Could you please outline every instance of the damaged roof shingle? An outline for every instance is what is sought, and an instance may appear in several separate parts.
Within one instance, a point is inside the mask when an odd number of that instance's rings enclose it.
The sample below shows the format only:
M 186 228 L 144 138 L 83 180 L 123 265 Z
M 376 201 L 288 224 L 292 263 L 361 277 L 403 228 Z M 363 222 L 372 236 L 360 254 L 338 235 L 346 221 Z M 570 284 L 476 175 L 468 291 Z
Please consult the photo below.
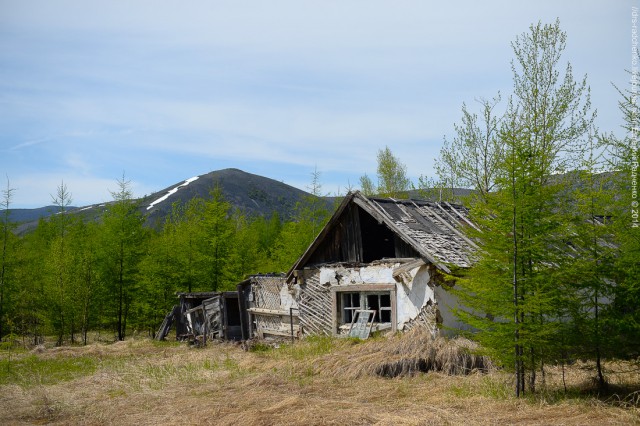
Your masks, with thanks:
M 381 209 L 402 234 L 413 242 L 413 245 L 419 247 L 440 262 L 466 268 L 471 266 L 474 260 L 474 253 L 477 248 L 476 244 L 464 235 L 463 227 L 472 226 L 467 217 L 467 211 L 464 207 L 447 203 L 439 203 L 426 201 L 385 199 L 366 199 Z

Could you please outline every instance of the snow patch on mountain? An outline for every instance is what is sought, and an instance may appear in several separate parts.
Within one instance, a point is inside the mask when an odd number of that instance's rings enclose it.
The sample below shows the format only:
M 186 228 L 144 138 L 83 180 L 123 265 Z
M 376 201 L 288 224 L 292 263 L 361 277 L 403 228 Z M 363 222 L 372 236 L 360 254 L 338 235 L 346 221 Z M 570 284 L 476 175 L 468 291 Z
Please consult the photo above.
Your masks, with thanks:
M 155 205 L 160 203 L 164 201 L 172 195 L 176 193 L 180 188 L 185 187 L 191 183 L 199 178 L 199 176 L 195 176 L 186 180 L 180 185 L 170 190 L 163 196 L 157 199 L 148 205 L 147 210 L 149 210 L 155 206 Z

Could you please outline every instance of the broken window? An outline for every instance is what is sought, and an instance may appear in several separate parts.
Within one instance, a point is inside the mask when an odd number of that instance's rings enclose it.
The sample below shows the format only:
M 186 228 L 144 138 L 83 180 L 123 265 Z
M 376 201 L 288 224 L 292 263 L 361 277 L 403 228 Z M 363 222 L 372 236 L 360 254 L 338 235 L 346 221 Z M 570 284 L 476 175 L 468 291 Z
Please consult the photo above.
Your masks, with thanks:
M 340 322 L 343 324 L 351 324 L 356 310 L 371 310 L 375 311 L 374 322 L 381 323 L 392 323 L 392 314 L 391 297 L 390 292 L 341 292 L 341 311 Z
M 391 301 L 389 293 L 379 293 L 375 294 L 365 293 L 366 301 L 365 309 L 373 310 L 377 311 L 374 320 L 376 322 L 387 323 L 391 323 Z
M 336 335 L 347 334 L 352 323 L 356 318 L 356 312 L 365 310 L 376 311 L 370 318 L 374 323 L 373 330 L 387 330 L 396 331 L 396 285 L 384 283 L 375 284 L 357 284 L 331 287 L 333 305 L 332 320 L 333 331 Z
M 342 318 L 344 323 L 351 323 L 353 319 L 356 310 L 360 309 L 360 293 L 356 292 L 348 292 L 342 293 Z

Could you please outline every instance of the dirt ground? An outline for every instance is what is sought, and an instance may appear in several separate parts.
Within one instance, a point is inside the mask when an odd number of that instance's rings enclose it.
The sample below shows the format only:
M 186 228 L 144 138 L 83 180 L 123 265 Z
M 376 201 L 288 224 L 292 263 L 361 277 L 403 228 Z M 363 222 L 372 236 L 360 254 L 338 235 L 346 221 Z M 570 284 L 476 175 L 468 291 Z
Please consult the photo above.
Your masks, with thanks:
M 637 394 L 613 394 L 599 398 L 587 395 L 583 390 L 592 373 L 574 365 L 565 374 L 571 397 L 561 392 L 561 371 L 557 368 L 548 370 L 546 389 L 531 397 L 518 400 L 511 395 L 511 377 L 499 371 L 453 376 L 432 372 L 397 378 L 385 378 L 367 374 L 354 377 L 345 369 L 362 362 L 361 355 L 367 344 L 301 343 L 276 349 L 260 348 L 249 353 L 236 344 L 214 343 L 203 349 L 170 343 L 162 344 L 140 339 L 110 344 L 94 344 L 83 347 L 41 348 L 27 352 L 0 355 L 5 361 L 10 355 L 13 363 L 25 357 L 36 357 L 40 360 L 83 359 L 93 362 L 91 371 L 53 383 L 31 371 L 0 387 L 0 424 L 159 425 L 211 424 L 216 425 L 316 425 L 333 424 L 360 425 L 460 425 L 493 424 L 574 425 L 640 424 Z M 626 373 L 617 378 L 613 373 L 612 381 L 630 380 L 631 375 Z

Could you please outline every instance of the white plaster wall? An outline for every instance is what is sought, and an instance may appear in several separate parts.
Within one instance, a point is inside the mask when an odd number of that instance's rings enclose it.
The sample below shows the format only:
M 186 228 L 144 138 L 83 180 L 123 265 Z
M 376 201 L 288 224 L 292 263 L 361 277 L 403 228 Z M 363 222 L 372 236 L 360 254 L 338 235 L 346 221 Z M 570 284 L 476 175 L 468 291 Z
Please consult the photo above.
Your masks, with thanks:
M 416 317 L 429 301 L 435 303 L 435 296 L 433 288 L 429 286 L 430 276 L 426 264 L 410 271 L 412 279 L 407 285 L 401 282 L 396 283 L 397 309 L 397 329 L 402 330 L 405 324 Z
M 321 268 L 320 269 L 320 274 L 319 281 L 320 279 L 320 284 L 324 285 L 324 284 L 328 283 L 333 286 L 334 285 L 338 285 L 338 283 L 335 276 L 336 272 L 336 268 L 329 268 L 323 267 Z
M 429 286 L 430 276 L 426 265 L 409 270 L 410 280 L 403 280 L 396 282 L 393 277 L 393 271 L 401 264 L 393 264 L 366 266 L 360 268 L 326 267 L 320 268 L 320 283 L 335 286 L 344 286 L 360 284 L 396 284 L 396 307 L 397 329 L 402 330 L 405 324 L 415 318 L 428 302 L 435 303 L 435 296 L 433 288 Z
M 298 308 L 298 305 L 293 296 L 289 291 L 287 285 L 282 285 L 280 291 L 280 303 L 281 309 L 287 311 L 291 308 Z
M 320 268 L 320 283 L 323 284 L 329 283 L 331 286 L 357 284 L 391 284 L 395 283 L 392 275 L 394 267 L 399 264 L 393 265 L 381 265 L 367 266 L 359 268 L 329 267 L 324 267 Z M 339 275 L 339 282 L 336 276 Z

